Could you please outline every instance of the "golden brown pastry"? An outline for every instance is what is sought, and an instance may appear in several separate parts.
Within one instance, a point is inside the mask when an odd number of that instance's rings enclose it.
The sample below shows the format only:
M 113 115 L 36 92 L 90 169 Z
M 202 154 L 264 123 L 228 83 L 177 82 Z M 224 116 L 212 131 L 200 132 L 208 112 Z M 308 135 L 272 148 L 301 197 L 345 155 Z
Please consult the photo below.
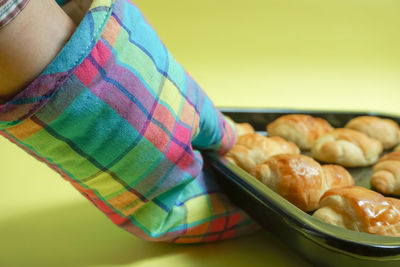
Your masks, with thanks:
M 373 170 L 373 175 L 371 181 L 372 186 L 378 191 L 385 194 L 400 195 L 400 151 L 396 151 L 391 153 L 387 154 L 378 160 L 378 162 L 374 165 Z
M 253 133 L 255 132 L 253 127 L 248 123 L 235 123 L 236 131 L 237 136 L 241 136 L 249 133 Z
M 350 173 L 344 168 L 343 167 L 339 165 L 328 164 L 326 165 L 322 165 L 322 168 L 324 172 L 325 178 L 327 182 L 329 189 L 334 188 L 352 185 L 354 184 L 354 180 Z
M 400 151 L 400 145 L 399 145 L 395 147 L 394 151 Z
M 225 156 L 229 160 L 245 170 L 248 171 L 252 170 L 257 164 L 261 163 L 267 159 L 271 156 L 277 154 L 288 153 L 299 154 L 300 152 L 299 148 L 293 143 L 285 141 L 284 139 L 277 137 L 269 138 L 256 133 L 250 133 L 238 137 L 236 143 L 232 148 Z
M 351 185 L 355 182 L 349 173 L 342 166 L 328 165 L 322 166 L 310 157 L 304 155 L 288 154 L 280 154 L 271 157 L 263 163 L 256 166 L 251 174 L 274 191 L 302 210 L 305 211 L 311 211 L 318 208 L 320 198 L 328 189 L 336 187 Z
M 312 215 L 325 222 L 356 231 L 387 236 L 400 236 L 400 200 L 392 198 L 385 197 L 378 193 L 359 186 L 349 186 L 329 190 L 321 197 L 320 208 Z
M 225 119 L 229 120 L 231 123 L 235 125 L 236 133 L 237 136 L 240 136 L 249 133 L 253 133 L 255 132 L 253 127 L 248 123 L 237 123 L 232 120 L 229 116 L 225 116 Z
M 400 139 L 400 129 L 397 123 L 392 120 L 388 119 L 383 119 L 378 117 L 370 116 L 361 116 L 353 119 L 348 122 L 345 127 L 351 129 L 362 132 L 370 137 L 378 140 L 382 142 L 384 149 L 388 149 L 393 147 L 399 143 Z
M 338 128 L 318 138 L 313 145 L 311 151 L 314 158 L 323 162 L 339 164 L 348 167 L 367 166 L 376 162 L 382 150 L 382 145 L 380 141 L 373 139 L 362 133 L 354 130 L 342 128 Z
M 271 123 L 267 125 L 267 131 L 269 136 L 279 136 L 298 145 L 302 149 L 310 149 L 315 140 L 321 135 L 333 130 L 332 126 L 325 120 L 321 118 L 315 118 L 311 116 L 307 115 L 299 114 L 292 114 L 280 117 Z

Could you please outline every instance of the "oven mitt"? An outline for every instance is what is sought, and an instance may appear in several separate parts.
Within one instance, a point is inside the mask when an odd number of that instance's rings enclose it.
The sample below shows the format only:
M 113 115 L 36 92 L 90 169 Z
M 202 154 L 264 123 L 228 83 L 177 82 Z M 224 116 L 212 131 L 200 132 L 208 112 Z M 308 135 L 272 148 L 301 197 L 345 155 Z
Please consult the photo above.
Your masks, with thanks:
M 203 170 L 203 158 L 197 149 L 212 149 L 224 154 L 233 144 L 236 138 L 232 126 L 221 114 L 191 76 L 176 62 L 135 5 L 126 0 L 95 0 L 84 18 L 67 44 L 43 73 L 18 95 L 0 107 L 0 133 L 39 160 L 45 163 L 68 181 L 118 226 L 139 237 L 147 240 L 183 243 L 206 242 L 230 238 L 252 230 L 257 227 L 245 213 L 231 204 L 214 181 L 211 170 Z

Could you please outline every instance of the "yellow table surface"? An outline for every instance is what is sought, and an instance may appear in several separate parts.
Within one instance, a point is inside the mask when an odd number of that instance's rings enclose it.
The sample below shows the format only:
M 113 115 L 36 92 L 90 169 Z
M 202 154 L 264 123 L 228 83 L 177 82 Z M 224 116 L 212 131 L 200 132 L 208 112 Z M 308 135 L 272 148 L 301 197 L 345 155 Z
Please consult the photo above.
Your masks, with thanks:
M 331 1 L 309 0 L 249 0 L 245 1 L 137 0 L 136 2 L 177 60 L 189 71 L 218 106 L 246 107 L 376 111 L 400 115 L 400 30 L 399 2 L 394 0 L 341 0 Z M 306 262 L 265 230 L 244 238 L 205 245 L 174 245 L 142 241 L 113 225 L 109 220 L 55 173 L 4 139 L 0 137 L 0 266 L 234 266 L 307 266 Z

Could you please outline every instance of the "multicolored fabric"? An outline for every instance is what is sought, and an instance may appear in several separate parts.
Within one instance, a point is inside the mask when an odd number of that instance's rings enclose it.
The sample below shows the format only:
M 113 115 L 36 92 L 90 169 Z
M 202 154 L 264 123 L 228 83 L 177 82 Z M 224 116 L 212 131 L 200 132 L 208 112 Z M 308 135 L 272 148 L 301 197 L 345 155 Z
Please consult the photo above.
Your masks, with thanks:
M 7 24 L 19 14 L 29 1 L 30 0 L 0 0 L 0 28 L 4 27 Z
M 183 243 L 206 242 L 230 238 L 254 229 L 255 225 L 247 215 L 231 204 L 215 183 L 209 170 L 202 172 L 203 162 L 201 154 L 196 149 L 213 149 L 223 153 L 233 145 L 235 138 L 233 129 L 194 80 L 174 59 L 132 2 L 125 0 L 96 0 L 67 44 L 46 70 L 15 98 L 0 106 L 0 133 L 35 157 L 55 170 L 111 219 L 118 226 L 142 238 L 149 240 Z

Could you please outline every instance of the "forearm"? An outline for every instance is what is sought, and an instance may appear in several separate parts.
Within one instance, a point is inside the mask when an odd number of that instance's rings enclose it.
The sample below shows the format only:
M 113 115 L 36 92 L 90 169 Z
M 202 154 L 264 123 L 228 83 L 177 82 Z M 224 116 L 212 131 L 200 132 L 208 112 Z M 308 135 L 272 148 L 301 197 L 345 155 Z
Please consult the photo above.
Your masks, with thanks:
M 142 238 L 154 241 L 186 243 L 213 241 L 239 235 L 251 229 L 254 225 L 247 215 L 231 204 L 214 181 L 212 173 L 203 174 L 203 158 L 192 146 L 204 149 L 228 150 L 235 140 L 233 130 L 198 85 L 174 59 L 136 7 L 128 0 L 96 1 L 61 54 L 51 64 L 29 87 L 0 109 L 0 133 L 58 172 L 120 227 Z M 82 29 L 90 30 L 90 37 Z M 61 55 L 69 50 L 67 58 Z
M 44 70 L 62 48 L 73 32 L 75 27 L 72 21 L 55 2 L 54 0 L 42 0 L 38 1 L 30 1 L 17 17 L 0 30 L 0 99 L 10 99 L 20 91 Z

